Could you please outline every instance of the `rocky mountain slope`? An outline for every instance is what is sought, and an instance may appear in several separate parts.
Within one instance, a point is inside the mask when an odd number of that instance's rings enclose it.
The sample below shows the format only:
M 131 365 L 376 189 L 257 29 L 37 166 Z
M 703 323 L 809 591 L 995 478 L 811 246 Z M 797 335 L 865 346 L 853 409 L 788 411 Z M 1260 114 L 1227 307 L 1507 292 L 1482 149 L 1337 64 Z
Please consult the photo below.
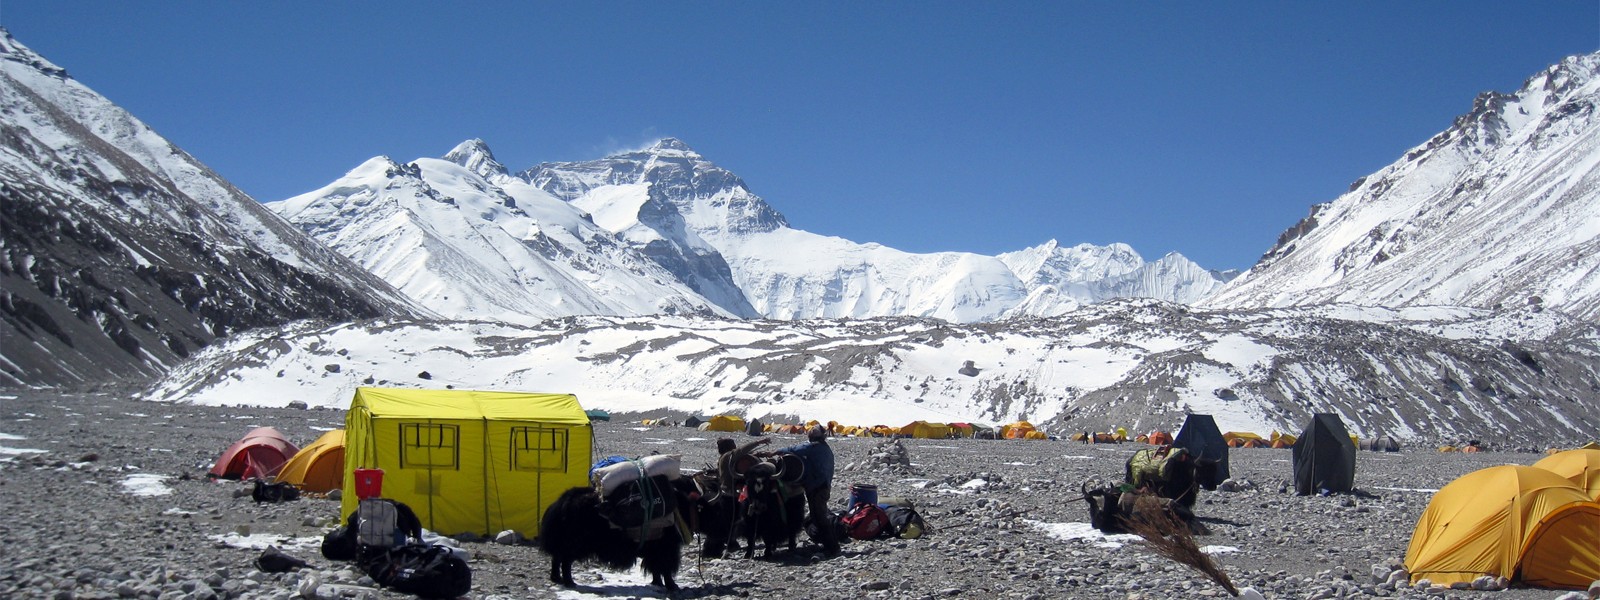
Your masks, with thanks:
M 1376 306 L 1455 305 L 1488 308 L 1534 305 L 1560 310 L 1590 321 L 1600 320 L 1600 98 L 1600 53 L 1569 58 L 1531 77 L 1515 94 L 1485 93 L 1477 98 L 1472 111 L 1395 163 L 1355 183 L 1346 195 L 1312 209 L 1311 215 L 1285 232 L 1259 263 L 1205 303 L 1211 307 L 1245 308 L 1342 302 Z
M 527 327 L 496 323 L 386 321 L 259 331 L 236 336 L 173 371 L 146 398 L 214 404 L 244 403 L 277 406 L 296 399 L 323 406 L 342 406 L 357 385 L 552 390 L 576 393 L 588 407 L 620 411 L 794 416 L 859 424 L 903 424 L 912 420 L 1001 422 L 1026 418 L 1054 432 L 1177 426 L 1187 411 L 1214 414 L 1224 430 L 1297 431 L 1313 412 L 1338 412 L 1354 432 L 1433 440 L 1480 438 L 1531 443 L 1589 438 L 1600 426 L 1600 406 L 1591 401 L 1600 377 L 1600 327 L 1548 311 L 1392 310 L 1340 306 L 1249 311 L 1204 311 L 1152 300 L 1119 300 L 1088 306 L 1063 317 L 965 325 L 918 318 L 776 321 L 593 317 L 558 319 Z
M 422 314 L 407 297 L 354 264 L 309 239 L 122 110 L 0 30 L 0 282 L 0 385 L 80 385 L 156 375 L 220 336 L 300 319 L 345 320 Z

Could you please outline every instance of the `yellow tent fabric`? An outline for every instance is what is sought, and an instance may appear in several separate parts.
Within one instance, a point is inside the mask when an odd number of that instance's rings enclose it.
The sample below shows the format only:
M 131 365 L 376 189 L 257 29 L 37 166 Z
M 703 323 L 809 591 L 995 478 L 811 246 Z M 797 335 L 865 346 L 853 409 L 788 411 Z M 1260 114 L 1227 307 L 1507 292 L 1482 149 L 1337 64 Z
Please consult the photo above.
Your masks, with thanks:
M 1563 580 L 1561 562 L 1579 570 L 1583 586 L 1600 576 L 1600 548 L 1593 543 L 1595 537 L 1581 538 L 1588 531 L 1600 531 L 1600 522 L 1586 522 L 1587 508 L 1566 508 L 1577 503 L 1598 506 L 1568 480 L 1544 469 L 1518 465 L 1502 465 L 1471 472 L 1450 483 L 1434 495 L 1415 527 L 1404 561 L 1414 581 L 1428 578 L 1437 584 L 1468 582 L 1484 574 L 1512 578 L 1519 567 L 1535 569 L 1542 581 Z M 1595 565 L 1594 571 L 1585 575 L 1588 565 Z M 1533 564 L 1528 557 L 1545 562 Z M 1567 516 L 1564 511 L 1580 511 Z
M 345 429 L 335 429 L 324 433 L 311 444 L 301 449 L 285 463 L 275 478 L 276 482 L 292 484 L 305 491 L 322 493 L 340 488 L 343 481 L 345 446 Z
M 1230 441 L 1234 439 L 1241 439 L 1246 441 L 1253 440 L 1263 440 L 1264 438 L 1257 434 L 1249 432 L 1237 432 L 1231 431 L 1223 434 L 1222 438 L 1226 441 Z
M 743 419 L 737 416 L 723 415 L 711 418 L 706 429 L 708 431 L 731 432 L 739 432 L 745 430 L 745 423 Z
M 1600 442 L 1596 442 L 1590 441 L 1579 448 L 1582 449 L 1600 450 Z
M 574 395 L 515 392 L 399 389 L 362 387 L 356 390 L 346 419 L 346 457 L 343 478 L 342 514 L 347 516 L 357 508 L 354 469 L 383 469 L 382 496 L 408 504 L 427 528 L 445 535 L 471 533 L 489 537 L 507 529 L 535 538 L 543 511 L 566 489 L 588 485 L 588 468 L 592 461 L 592 432 L 589 419 Z
M 1579 449 L 1562 451 L 1536 461 L 1532 466 L 1548 470 L 1568 479 L 1578 487 L 1588 492 L 1593 500 L 1600 502 L 1600 449 Z
M 1591 581 L 1600 580 L 1600 502 L 1579 502 L 1562 506 L 1540 520 L 1530 537 L 1522 556 L 1520 581 L 1527 585 L 1536 587 L 1570 589 L 1586 589 Z
M 932 423 L 924 421 L 915 421 L 902 427 L 898 430 L 899 434 L 921 439 L 942 439 L 950 437 L 951 429 L 948 425 L 940 423 Z

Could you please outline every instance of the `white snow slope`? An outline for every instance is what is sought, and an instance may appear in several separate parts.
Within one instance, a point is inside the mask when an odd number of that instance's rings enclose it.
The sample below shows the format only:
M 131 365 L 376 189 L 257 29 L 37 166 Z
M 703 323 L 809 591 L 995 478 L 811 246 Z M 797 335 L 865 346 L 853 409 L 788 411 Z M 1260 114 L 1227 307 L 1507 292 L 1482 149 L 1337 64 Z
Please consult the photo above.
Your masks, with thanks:
M 267 205 L 312 236 L 359 263 L 432 310 L 448 315 L 527 322 L 568 315 L 729 314 L 597 225 L 578 209 L 506 174 L 480 140 L 460 144 L 445 159 L 421 159 L 401 165 L 385 157 L 373 158 L 322 189 Z
M 783 321 L 723 320 L 686 317 L 572 317 L 524 327 L 500 323 L 385 321 L 331 326 L 315 324 L 239 336 L 183 365 L 147 394 L 150 399 L 215 404 L 345 406 L 357 386 L 528 390 L 576 393 L 585 406 L 615 411 L 796 416 L 854 424 L 903 424 L 913 420 L 1001 422 L 1027 418 L 1056 433 L 1123 425 L 1135 429 L 1175 427 L 1187 411 L 1214 414 L 1223 430 L 1298 431 L 1313 412 L 1337 412 L 1355 433 L 1431 439 L 1458 436 L 1551 440 L 1589 436 L 1600 426 L 1600 408 L 1584 399 L 1600 372 L 1600 327 L 1568 320 L 1553 311 L 1491 314 L 1463 309 L 1386 310 L 1348 306 L 1262 311 L 1200 311 L 1152 300 L 1117 300 L 1087 307 L 1064 317 L 969 325 L 915 318 Z
M 1354 184 L 1348 194 L 1313 209 L 1311 215 L 1286 233 L 1258 264 L 1206 302 L 1206 306 L 1242 308 L 1288 306 L 1335 302 L 1380 306 L 1455 305 L 1488 308 L 1538 304 L 1593 321 L 1600 320 L 1600 100 L 1600 53 L 1571 57 L 1532 77 L 1515 94 L 1480 94 L 1471 113 L 1458 118 L 1453 127 L 1408 152 L 1403 159 Z

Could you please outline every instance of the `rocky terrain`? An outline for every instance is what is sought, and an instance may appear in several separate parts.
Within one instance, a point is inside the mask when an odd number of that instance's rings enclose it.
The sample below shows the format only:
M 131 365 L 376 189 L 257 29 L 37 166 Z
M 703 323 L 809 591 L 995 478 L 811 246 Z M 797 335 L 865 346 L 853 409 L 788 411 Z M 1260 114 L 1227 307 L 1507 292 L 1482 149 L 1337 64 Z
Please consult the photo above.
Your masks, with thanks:
M 24 392 L 0 395 L 0 503 L 8 517 L 0 522 L 0 598 L 272 598 L 395 597 L 374 588 L 346 564 L 323 560 L 316 546 L 337 516 L 337 502 L 313 497 L 278 505 L 256 505 L 239 482 L 208 482 L 202 475 L 221 450 L 251 428 L 270 424 L 301 445 L 345 420 L 342 410 L 201 406 L 134 401 L 122 390 L 78 395 Z M 1119 476 L 1124 458 L 1140 445 L 1088 445 L 1058 441 L 901 440 L 906 462 L 883 463 L 884 439 L 834 439 L 839 469 L 833 497 L 841 506 L 851 483 L 876 483 L 883 495 L 915 501 L 934 530 L 920 539 L 849 543 L 842 557 L 824 558 L 805 548 L 772 561 L 700 560 L 694 546 L 685 547 L 680 597 L 840 598 L 844 597 L 1161 598 L 1227 597 L 1227 593 L 1193 571 L 1153 556 L 1132 539 L 1092 534 L 1076 492 L 1084 480 Z M 1233 476 L 1250 482 L 1239 491 L 1203 493 L 1197 510 L 1213 533 L 1200 539 L 1237 585 L 1258 589 L 1268 598 L 1444 597 L 1514 599 L 1557 598 L 1565 592 L 1514 588 L 1497 592 L 1396 589 L 1381 585 L 1401 557 L 1430 492 L 1471 470 L 1503 463 L 1532 463 L 1540 455 L 1529 453 L 1440 454 L 1426 447 L 1395 454 L 1360 453 L 1356 495 L 1300 498 L 1281 490 L 1289 483 L 1288 450 L 1235 450 L 1230 459 Z M 473 598 L 661 597 L 638 573 L 612 573 L 581 567 L 576 591 L 555 587 L 546 581 L 547 563 L 533 546 L 462 541 L 472 556 Z M 596 454 L 682 453 L 691 467 L 711 463 L 715 435 L 685 428 L 645 428 L 623 418 L 596 426 Z M 252 562 L 269 543 L 310 562 L 313 568 L 282 575 L 259 573 Z M 776 445 L 799 442 L 798 436 L 777 436 Z

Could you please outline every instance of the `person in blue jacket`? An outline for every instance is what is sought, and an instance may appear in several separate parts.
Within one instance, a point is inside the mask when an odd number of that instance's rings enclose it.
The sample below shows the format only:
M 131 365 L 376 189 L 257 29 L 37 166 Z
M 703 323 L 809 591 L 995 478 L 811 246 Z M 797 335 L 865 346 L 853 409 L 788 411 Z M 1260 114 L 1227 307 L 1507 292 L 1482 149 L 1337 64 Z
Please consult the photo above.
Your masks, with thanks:
M 778 454 L 791 454 L 800 458 L 804 465 L 804 472 L 798 484 L 805 490 L 808 507 L 807 517 L 821 535 L 819 541 L 828 557 L 839 555 L 840 548 L 834 529 L 829 522 L 831 514 L 827 507 L 830 496 L 834 471 L 834 454 L 826 439 L 829 432 L 822 426 L 817 424 L 808 430 L 808 442 L 775 450 Z

